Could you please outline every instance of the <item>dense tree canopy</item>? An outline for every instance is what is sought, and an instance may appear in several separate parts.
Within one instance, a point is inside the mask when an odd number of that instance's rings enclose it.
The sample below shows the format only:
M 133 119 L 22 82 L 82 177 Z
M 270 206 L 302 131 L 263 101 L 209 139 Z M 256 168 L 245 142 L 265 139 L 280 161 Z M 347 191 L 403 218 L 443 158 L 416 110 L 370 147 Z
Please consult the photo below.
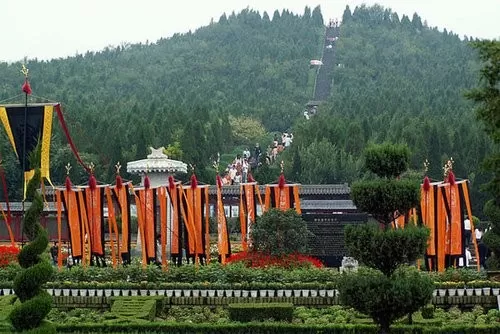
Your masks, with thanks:
M 418 15 L 400 17 L 389 9 L 362 6 L 348 9 L 343 14 L 339 40 L 335 42 L 334 81 L 329 99 L 320 106 L 318 115 L 306 122 L 302 115 L 304 105 L 313 95 L 316 70 L 308 67 L 309 59 L 320 59 L 324 41 L 324 19 L 319 8 L 306 8 L 301 16 L 286 10 L 263 14 L 250 9 L 221 16 L 219 21 L 185 34 L 179 34 L 151 43 L 116 46 L 67 58 L 48 61 L 28 60 L 34 95 L 62 102 L 72 135 L 86 162 L 95 162 L 97 179 L 108 182 L 113 179 L 115 163 L 145 158 L 149 146 L 165 146 L 188 163 L 196 164 L 201 182 L 213 182 L 211 159 L 218 153 L 232 154 L 256 139 L 263 141 L 262 129 L 270 139 L 273 132 L 292 130 L 294 134 L 293 146 L 282 157 L 288 179 L 305 183 L 329 183 L 350 182 L 363 176 L 361 153 L 368 143 L 388 141 L 406 143 L 413 152 L 409 168 L 419 171 L 425 158 L 431 162 L 429 174 L 435 180 L 442 179 L 442 164 L 453 156 L 455 175 L 472 180 L 473 206 L 483 205 L 478 186 L 490 177 L 479 172 L 480 161 L 491 151 L 491 144 L 475 118 L 472 105 L 462 95 L 477 82 L 478 63 L 476 52 L 469 44 L 469 38 L 460 38 L 453 33 L 429 27 Z M 56 125 L 52 153 L 52 181 L 63 183 L 66 162 L 76 165 Z M 22 78 L 19 73 L 20 63 L 0 63 L 0 100 L 19 95 Z M 0 146 L 10 190 L 19 189 L 21 175 L 7 141 L 3 136 Z M 71 177 L 75 183 L 84 183 L 87 175 L 79 168 L 73 168 Z M 262 183 L 275 175 L 264 171 Z M 245 133 L 237 127 L 249 126 Z M 271 140 L 260 144 L 265 149 Z
M 479 41 L 474 43 L 474 47 L 478 49 L 483 65 L 481 69 L 481 81 L 479 86 L 468 93 L 468 97 L 478 104 L 477 110 L 476 110 L 478 118 L 483 124 L 485 131 L 491 139 L 495 147 L 495 151 L 488 156 L 485 161 L 485 165 L 488 170 L 492 172 L 493 176 L 486 186 L 486 188 L 493 197 L 485 204 L 484 211 L 490 222 L 491 229 L 487 231 L 483 238 L 483 242 L 487 245 L 492 252 L 492 256 L 488 260 L 488 269 L 500 269 L 500 156 L 498 149 L 500 142 L 500 41 Z
M 416 14 L 411 18 L 405 16 L 401 18 L 389 9 L 376 5 L 371 7 L 346 8 L 340 28 L 340 37 L 335 46 L 336 65 L 333 70 L 334 82 L 330 99 L 319 107 L 319 115 L 306 122 L 298 122 L 294 129 L 294 152 L 289 153 L 290 166 L 298 166 L 292 170 L 295 180 L 303 182 L 324 182 L 322 170 L 329 170 L 340 179 L 331 175 L 329 182 L 353 181 L 364 174 L 360 153 L 367 144 L 387 141 L 407 144 L 411 151 L 410 169 L 423 171 L 423 163 L 427 158 L 430 163 L 429 176 L 435 180 L 443 180 L 442 165 L 453 156 L 455 175 L 460 178 L 468 178 L 472 185 L 473 211 L 480 215 L 485 196 L 478 188 L 490 177 L 480 168 L 482 159 L 490 152 L 492 146 L 475 117 L 473 104 L 464 97 L 464 93 L 474 86 L 478 78 L 477 72 L 480 66 L 476 51 L 472 48 L 468 37 L 461 38 L 455 34 L 430 27 Z M 324 162 L 318 161 L 316 171 L 304 164 L 312 147 L 319 147 L 332 158 Z
M 169 152 L 177 145 L 175 152 L 186 162 L 197 166 L 197 173 L 203 182 L 213 182 L 214 174 L 206 171 L 216 153 L 230 152 L 238 145 L 247 145 L 266 140 L 265 133 L 271 131 L 284 131 L 290 128 L 309 96 L 314 81 L 310 79 L 309 59 L 318 57 L 323 29 L 323 19 L 319 7 L 313 10 L 306 8 L 302 16 L 287 11 L 275 12 L 271 21 L 268 14 L 246 9 L 237 14 L 222 15 L 219 21 L 185 34 L 178 34 L 151 44 L 125 44 L 67 58 L 48 61 L 28 60 L 34 95 L 62 102 L 74 141 L 88 162 L 96 163 L 96 174 L 101 181 L 111 181 L 115 163 L 145 158 L 149 146 L 170 146 Z M 0 100 L 19 95 L 22 78 L 19 73 L 20 63 L 0 63 Z M 76 165 L 60 133 L 56 130 L 52 151 L 53 181 L 61 184 L 64 180 L 64 166 L 68 162 Z M 1 146 L 11 191 L 19 188 L 21 173 L 17 171 L 8 142 L 3 136 Z M 73 168 L 71 177 L 75 183 L 83 183 L 86 179 L 80 168 Z M 32 98 L 41 102 L 45 98 Z

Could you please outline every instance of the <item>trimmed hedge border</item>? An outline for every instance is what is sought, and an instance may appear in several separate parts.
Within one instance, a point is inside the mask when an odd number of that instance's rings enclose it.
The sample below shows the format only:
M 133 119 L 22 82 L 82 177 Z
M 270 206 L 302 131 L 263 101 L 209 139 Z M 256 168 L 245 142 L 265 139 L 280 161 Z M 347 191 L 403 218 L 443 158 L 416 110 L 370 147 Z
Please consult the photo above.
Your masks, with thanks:
M 350 324 L 342 325 L 304 325 L 280 323 L 252 323 L 218 324 L 198 324 L 176 323 L 148 323 L 140 324 L 132 323 L 110 324 L 68 325 L 57 325 L 58 333 L 154 333 L 167 332 L 171 334 L 206 333 L 214 334 L 218 333 L 225 334 L 265 334 L 273 333 L 310 334 L 315 334 L 319 333 L 326 334 L 378 334 L 379 330 L 377 326 L 373 325 Z M 500 330 L 500 326 L 485 325 L 483 326 L 455 326 L 433 327 L 418 325 L 396 325 L 391 327 L 391 334 L 448 334 L 452 333 L 469 334 L 497 334 Z
M 272 318 L 277 321 L 284 321 L 291 322 L 293 318 L 294 307 L 293 303 L 237 303 L 228 305 L 229 317 L 232 321 L 248 322 L 255 321 L 263 321 L 267 319 Z
M 141 289 L 135 288 L 127 289 L 77 288 L 70 288 L 62 287 L 60 288 L 47 288 L 46 291 L 53 296 L 76 296 L 101 297 L 124 296 L 155 296 L 178 297 L 278 297 L 331 297 L 338 296 L 339 293 L 337 289 L 241 289 L 158 289 Z M 500 295 L 500 289 L 484 287 L 486 288 L 462 289 L 461 294 L 455 291 L 461 289 L 435 289 L 432 297 L 483 297 L 496 296 Z M 0 296 L 10 295 L 15 293 L 10 286 L 9 288 L 0 288 Z
M 326 306 L 339 305 L 338 297 L 175 297 L 151 296 L 147 298 L 154 298 L 161 299 L 162 303 L 165 307 L 174 306 L 224 306 L 233 303 L 291 303 L 297 306 L 316 306 L 321 307 Z M 436 306 L 445 308 L 453 306 L 457 306 L 463 308 L 471 308 L 476 305 L 480 305 L 486 309 L 497 308 L 497 296 L 474 296 L 452 297 L 446 296 L 444 297 L 433 297 L 431 303 Z M 59 308 L 82 308 L 109 309 L 111 304 L 112 297 L 92 297 L 75 295 L 77 296 L 53 296 L 53 306 Z

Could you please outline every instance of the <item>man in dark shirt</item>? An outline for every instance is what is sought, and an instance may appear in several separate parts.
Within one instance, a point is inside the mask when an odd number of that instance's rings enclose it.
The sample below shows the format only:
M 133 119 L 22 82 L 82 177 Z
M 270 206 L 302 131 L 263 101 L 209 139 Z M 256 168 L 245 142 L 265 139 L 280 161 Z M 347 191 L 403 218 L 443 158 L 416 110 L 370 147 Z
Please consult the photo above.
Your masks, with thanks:
M 53 261 L 53 264 L 56 265 L 58 264 L 58 243 L 59 242 L 55 241 L 50 249 L 50 253 Z

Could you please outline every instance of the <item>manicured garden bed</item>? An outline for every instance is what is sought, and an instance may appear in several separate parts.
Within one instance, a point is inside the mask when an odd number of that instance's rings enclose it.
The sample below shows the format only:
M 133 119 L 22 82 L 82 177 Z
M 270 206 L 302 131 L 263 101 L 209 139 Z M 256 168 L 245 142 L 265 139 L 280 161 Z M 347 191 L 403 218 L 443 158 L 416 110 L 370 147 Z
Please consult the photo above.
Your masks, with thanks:
M 68 311 L 52 310 L 47 319 L 56 324 L 58 332 L 63 333 L 158 333 L 162 332 L 177 333 L 318 333 L 378 333 L 378 328 L 373 324 L 371 319 L 353 310 L 338 306 L 320 308 L 302 307 L 294 307 L 292 321 L 274 321 L 270 315 L 261 321 L 246 323 L 231 321 L 229 311 L 222 307 L 204 307 L 200 306 L 188 307 L 179 306 L 164 308 L 159 304 L 154 321 L 119 316 L 109 311 L 100 311 L 84 309 L 75 309 Z M 391 333 L 497 333 L 499 329 L 500 312 L 496 310 L 485 311 L 479 306 L 469 312 L 461 312 L 457 307 L 447 310 L 431 308 L 431 312 L 427 309 L 413 314 L 413 325 L 406 325 L 407 319 L 402 319 L 391 328 Z M 10 328 L 0 319 L 0 328 L 5 329 Z M 0 303 L 5 302 L 5 298 L 0 298 Z M 0 317 L 6 310 L 2 309 Z

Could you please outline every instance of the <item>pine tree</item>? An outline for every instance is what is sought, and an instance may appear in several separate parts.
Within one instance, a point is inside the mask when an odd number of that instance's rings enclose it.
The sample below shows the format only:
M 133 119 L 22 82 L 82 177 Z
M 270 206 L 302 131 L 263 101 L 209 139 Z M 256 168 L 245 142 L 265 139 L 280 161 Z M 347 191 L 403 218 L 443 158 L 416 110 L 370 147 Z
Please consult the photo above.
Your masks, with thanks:
M 500 41 L 490 41 L 489 40 L 474 42 L 472 45 L 478 50 L 480 59 L 484 62 L 481 71 L 481 86 L 469 92 L 467 96 L 479 105 L 476 112 L 479 120 L 483 123 L 485 131 L 491 139 L 495 147 L 497 152 L 500 145 Z M 483 235 L 482 240 L 492 251 L 492 255 L 488 260 L 487 265 L 489 268 L 496 269 L 500 268 L 500 153 L 493 153 L 485 160 L 485 165 L 488 170 L 493 173 L 493 178 L 485 187 L 494 198 L 485 203 L 484 211 L 490 220 L 492 228 Z

